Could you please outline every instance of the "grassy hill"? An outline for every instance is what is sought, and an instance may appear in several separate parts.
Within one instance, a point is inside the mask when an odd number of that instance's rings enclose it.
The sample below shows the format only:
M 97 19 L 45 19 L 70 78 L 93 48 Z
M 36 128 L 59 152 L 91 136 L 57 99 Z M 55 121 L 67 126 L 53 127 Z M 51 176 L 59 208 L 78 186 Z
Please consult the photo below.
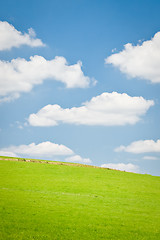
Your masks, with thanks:
M 0 162 L 0 239 L 7 240 L 21 239 L 22 240 L 28 239 L 55 240 L 87 240 L 91 239 L 98 240 L 102 239 L 131 240 L 160 240 L 160 177 L 151 176 L 98 168 L 88 167 L 78 164 L 61 164 L 63 163 L 46 164 L 48 161 L 35 161 L 27 162 L 23 159 L 8 158 L 8 162 L 4 156 Z

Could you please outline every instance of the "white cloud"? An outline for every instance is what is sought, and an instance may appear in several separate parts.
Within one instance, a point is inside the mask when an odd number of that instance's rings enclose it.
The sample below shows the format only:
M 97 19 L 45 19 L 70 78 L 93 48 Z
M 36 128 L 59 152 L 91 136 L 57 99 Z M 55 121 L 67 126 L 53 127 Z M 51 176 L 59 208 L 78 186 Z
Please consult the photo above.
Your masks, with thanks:
M 69 148 L 64 145 L 60 144 L 53 143 L 48 141 L 37 144 L 33 143 L 26 145 L 12 146 L 0 149 L 0 156 L 17 157 L 22 157 L 28 158 L 26 157 L 36 158 L 47 159 L 59 161 L 63 161 L 72 162 L 76 163 L 76 162 L 85 164 L 89 164 L 93 162 L 88 158 L 83 158 L 79 155 L 77 155 Z
M 129 145 L 127 146 L 123 146 L 123 145 L 115 149 L 116 153 L 117 152 L 123 151 L 136 154 L 142 153 L 153 152 L 160 152 L 160 140 L 158 139 L 156 143 L 154 140 L 141 140 L 133 142 Z
M 138 45 L 134 46 L 130 43 L 124 45 L 124 50 L 118 53 L 113 54 L 107 58 L 106 57 L 105 62 L 108 64 L 112 64 L 120 69 L 120 71 L 126 74 L 131 77 L 137 77 L 143 79 L 149 80 L 153 83 L 160 83 L 160 32 L 157 32 L 151 40 L 147 41 L 144 41 L 140 46 L 140 42 Z
M 82 63 L 80 61 L 73 65 L 69 65 L 64 57 L 56 57 L 52 60 L 47 60 L 41 56 L 34 56 L 30 57 L 30 61 L 20 58 L 14 59 L 10 62 L 6 61 L 0 61 L 0 102 L 9 101 L 18 98 L 22 92 L 27 92 L 31 91 L 34 85 L 42 84 L 45 79 L 49 79 L 59 81 L 65 84 L 67 88 L 85 88 L 89 86 L 91 79 L 83 74 L 81 67 L 82 67 Z
M 151 100 L 146 100 L 142 97 L 132 97 L 124 93 L 122 94 L 116 92 L 108 93 L 106 92 L 96 97 L 93 97 L 89 102 L 85 102 L 81 107 L 76 107 L 63 109 L 58 105 L 48 105 L 39 110 L 36 114 L 31 114 L 28 119 L 29 124 L 33 126 L 54 126 L 60 123 L 67 123 L 79 125 L 79 124 L 86 125 L 101 125 L 105 126 L 118 125 L 134 124 L 138 122 L 141 118 L 140 117 L 145 114 L 150 107 L 154 105 L 154 102 Z
M 73 155 L 75 156 L 67 157 L 65 160 L 68 162 L 73 162 L 77 163 L 75 162 L 81 163 L 88 164 L 93 162 L 88 158 L 82 158 L 82 157 L 78 155 Z
M 37 36 L 32 28 L 28 29 L 28 33 L 24 33 L 24 34 L 21 32 L 16 30 L 12 25 L 7 22 L 4 22 L 0 21 L 0 51 L 6 50 L 10 50 L 13 47 L 19 47 L 22 45 L 27 45 L 33 47 L 45 46 L 40 39 L 34 38 Z
M 56 156 L 63 156 L 72 155 L 73 153 L 73 151 L 64 145 L 60 144 L 62 145 L 57 144 L 47 141 L 48 142 L 43 142 L 36 145 L 35 143 L 32 143 L 28 145 L 13 146 L 5 148 L 0 149 L 0 155 L 9 156 L 26 156 L 35 157 L 35 156 L 43 158 L 44 157 L 50 158 Z
M 101 167 L 106 168 L 114 169 L 124 171 L 130 172 L 139 173 L 139 166 L 129 163 L 128 164 L 120 163 L 115 164 L 113 163 L 110 163 L 106 164 L 102 164 Z
M 5 156 L 14 157 L 18 157 L 15 153 L 11 152 L 6 149 L 2 150 L 4 149 L 0 150 L 0 156 Z
M 143 159 L 146 160 L 160 160 L 160 158 L 153 156 L 144 156 Z

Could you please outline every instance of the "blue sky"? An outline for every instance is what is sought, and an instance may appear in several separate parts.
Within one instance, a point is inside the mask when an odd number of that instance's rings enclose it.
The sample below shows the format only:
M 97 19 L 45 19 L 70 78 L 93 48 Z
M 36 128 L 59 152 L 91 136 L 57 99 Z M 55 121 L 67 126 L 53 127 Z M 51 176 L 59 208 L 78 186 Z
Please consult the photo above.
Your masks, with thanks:
M 4 155 L 28 157 L 78 162 L 100 166 L 115 168 L 129 171 L 159 175 L 160 163 L 160 83 L 160 33 L 160 2 L 155 0 L 151 1 L 112 1 L 66 1 L 62 0 L 54 1 L 7 1 L 1 1 L 0 16 L 0 102 L 0 154 Z

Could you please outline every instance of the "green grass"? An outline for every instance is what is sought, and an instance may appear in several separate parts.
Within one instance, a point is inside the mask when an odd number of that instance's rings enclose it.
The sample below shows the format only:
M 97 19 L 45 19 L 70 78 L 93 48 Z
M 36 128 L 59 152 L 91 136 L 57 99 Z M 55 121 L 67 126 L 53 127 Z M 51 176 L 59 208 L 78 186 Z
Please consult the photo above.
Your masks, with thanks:
M 88 167 L 82 167 L 82 165 L 77 165 L 71 164 L 67 165 L 49 164 L 41 164 L 37 162 L 14 161 L 6 161 L 1 157 L 0 166 L 0 239 L 7 240 L 21 239 L 22 240 L 28 239 L 55 240 L 74 240 L 93 239 L 98 240 L 102 239 L 131 240 L 160 240 L 160 178 L 148 175 L 144 175 L 104 169 Z

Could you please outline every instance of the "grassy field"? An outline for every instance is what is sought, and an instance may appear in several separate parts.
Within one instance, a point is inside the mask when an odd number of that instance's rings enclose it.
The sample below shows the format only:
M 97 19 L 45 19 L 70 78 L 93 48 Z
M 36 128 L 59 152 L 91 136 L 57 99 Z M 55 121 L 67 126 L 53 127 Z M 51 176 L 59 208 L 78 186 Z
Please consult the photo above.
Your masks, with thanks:
M 70 164 L 66 165 L 19 161 L 6 161 L 2 158 L 0 164 L 0 239 L 7 240 L 21 239 L 22 240 L 28 239 L 55 240 L 85 240 L 93 239 L 98 240 L 102 239 L 129 240 L 160 240 L 160 177 L 151 176 L 98 168 L 86 167 L 79 165 Z

